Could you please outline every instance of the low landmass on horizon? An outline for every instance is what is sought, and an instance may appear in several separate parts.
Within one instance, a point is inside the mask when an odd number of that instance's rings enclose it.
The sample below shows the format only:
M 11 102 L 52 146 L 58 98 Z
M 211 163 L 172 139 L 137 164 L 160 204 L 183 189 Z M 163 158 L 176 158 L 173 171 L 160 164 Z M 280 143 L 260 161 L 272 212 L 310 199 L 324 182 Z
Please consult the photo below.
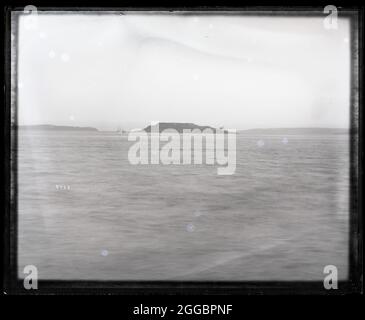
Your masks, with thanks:
M 159 132 L 165 131 L 166 130 L 173 129 L 180 133 L 183 133 L 183 130 L 193 130 L 197 129 L 202 131 L 206 129 L 211 129 L 214 133 L 217 129 L 210 126 L 205 126 L 197 125 L 193 123 L 186 123 L 166 122 L 159 122 L 158 125 Z M 143 129 L 143 130 L 147 132 L 151 132 L 154 128 L 156 128 L 157 124 L 155 125 L 149 125 Z
M 248 134 L 262 134 L 285 135 L 296 135 L 300 134 L 307 135 L 313 134 L 317 135 L 326 134 L 349 134 L 352 130 L 343 128 L 324 128 L 315 127 L 311 128 L 260 128 L 241 130 L 237 130 L 237 133 Z M 24 130 L 54 131 L 88 131 L 99 132 L 98 128 L 90 127 L 70 126 L 60 125 L 43 124 L 39 125 L 22 125 L 18 126 L 19 129 Z M 211 129 L 214 133 L 217 129 L 213 127 L 204 125 L 199 125 L 192 123 L 161 122 L 159 125 L 159 132 L 170 129 L 173 129 L 180 133 L 185 129 L 191 130 L 198 129 L 202 131 L 206 129 Z M 148 125 L 143 129 L 139 129 L 142 131 L 150 132 L 154 125 Z

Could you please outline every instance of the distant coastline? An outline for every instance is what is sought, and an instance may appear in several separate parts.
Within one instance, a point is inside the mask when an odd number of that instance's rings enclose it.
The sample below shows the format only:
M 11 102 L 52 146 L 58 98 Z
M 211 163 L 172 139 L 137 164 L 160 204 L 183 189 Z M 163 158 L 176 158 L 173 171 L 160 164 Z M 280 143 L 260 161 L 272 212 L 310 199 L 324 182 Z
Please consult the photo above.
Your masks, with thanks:
M 239 134 L 260 135 L 333 135 L 354 133 L 357 131 L 343 128 L 314 128 L 260 128 L 240 130 L 235 131 Z M 22 131 L 30 130 L 31 131 L 54 131 L 99 132 L 120 133 L 117 131 L 107 131 L 99 130 L 94 127 L 66 126 L 60 125 L 43 124 L 39 125 L 21 125 L 17 127 L 13 127 L 12 129 L 18 129 Z M 219 129 L 209 126 L 190 123 L 162 122 L 164 123 L 159 123 L 159 132 L 170 129 L 173 129 L 182 134 L 184 129 L 192 130 L 197 129 L 202 131 L 206 129 L 210 129 L 214 132 Z M 142 129 L 131 131 L 144 131 L 150 133 L 154 126 L 149 125 Z M 123 133 L 128 133 L 128 131 L 123 131 Z M 222 128 L 220 129 L 225 131 L 227 130 Z
M 254 134 L 277 135 L 322 135 L 345 134 L 349 134 L 351 130 L 342 128 L 264 128 L 254 128 L 256 129 L 237 130 L 236 132 L 240 134 Z M 159 132 L 166 131 L 169 129 L 173 129 L 182 134 L 185 129 L 192 130 L 197 129 L 202 131 L 206 129 L 212 130 L 212 132 L 216 132 L 219 129 L 209 126 L 203 125 L 199 125 L 192 123 L 162 122 L 158 124 L 159 126 Z M 150 132 L 156 125 L 153 126 L 149 125 L 143 129 L 146 132 Z M 220 130 L 224 130 L 224 132 L 228 132 L 229 130 L 221 128 Z
M 46 124 L 44 125 L 24 125 L 18 126 L 19 131 L 20 130 L 27 130 L 46 131 L 91 131 L 95 132 L 100 131 L 96 128 L 92 127 L 86 127 L 70 126 L 66 126 L 52 125 Z
M 258 129 L 239 130 L 236 132 L 246 134 L 256 134 L 279 135 L 327 135 L 346 134 L 350 134 L 350 129 L 340 128 L 272 128 L 262 129 L 256 128 Z

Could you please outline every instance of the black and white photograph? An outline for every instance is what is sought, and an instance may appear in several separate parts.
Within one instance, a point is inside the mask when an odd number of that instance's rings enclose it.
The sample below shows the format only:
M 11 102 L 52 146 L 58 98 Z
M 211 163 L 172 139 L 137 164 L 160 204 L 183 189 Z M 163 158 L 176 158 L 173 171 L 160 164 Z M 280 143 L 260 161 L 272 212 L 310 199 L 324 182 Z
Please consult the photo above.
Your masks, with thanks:
M 9 119 L 11 155 L 11 174 L 9 190 L 12 209 L 8 220 L 16 230 L 10 251 L 14 262 L 12 271 L 24 291 L 41 290 L 42 283 L 156 283 L 215 283 L 317 283 L 323 294 L 341 289 L 341 284 L 348 282 L 361 260 L 352 245 L 362 246 L 362 238 L 353 236 L 359 224 L 357 200 L 359 121 L 359 24 L 356 10 L 341 11 L 333 5 L 313 10 L 217 10 L 85 9 L 40 8 L 30 5 L 9 12 Z

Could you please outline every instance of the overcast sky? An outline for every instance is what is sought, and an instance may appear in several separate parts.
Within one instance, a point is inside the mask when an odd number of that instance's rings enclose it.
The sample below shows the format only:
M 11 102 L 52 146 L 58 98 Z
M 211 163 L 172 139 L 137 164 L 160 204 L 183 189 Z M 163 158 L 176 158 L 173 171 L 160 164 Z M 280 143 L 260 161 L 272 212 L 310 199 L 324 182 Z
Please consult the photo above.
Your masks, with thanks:
M 32 27 L 24 16 L 20 19 L 18 56 L 19 124 L 49 124 L 93 126 L 103 129 L 142 127 L 153 121 L 170 122 L 192 122 L 203 125 L 223 126 L 236 129 L 278 127 L 349 127 L 350 67 L 349 21 L 340 19 L 337 31 L 323 28 L 323 18 L 254 17 L 231 15 L 130 14 L 38 14 L 36 27 Z

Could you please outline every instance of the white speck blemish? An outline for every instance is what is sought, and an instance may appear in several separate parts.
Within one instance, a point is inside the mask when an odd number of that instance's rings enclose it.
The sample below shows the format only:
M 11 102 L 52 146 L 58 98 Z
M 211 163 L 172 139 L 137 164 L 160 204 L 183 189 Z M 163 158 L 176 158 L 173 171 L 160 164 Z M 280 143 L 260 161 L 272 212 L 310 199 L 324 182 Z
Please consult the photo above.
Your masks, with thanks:
M 105 257 L 108 256 L 109 253 L 108 250 L 102 250 L 101 253 L 101 255 Z
M 194 216 L 197 217 L 201 216 L 201 212 L 197 210 L 197 211 L 194 212 Z
M 49 58 L 53 59 L 54 57 L 55 59 L 56 53 L 52 50 L 48 52 L 50 53 L 48 54 Z
M 259 140 L 257 143 L 258 148 L 259 147 L 263 147 L 265 144 L 263 140 Z
M 187 231 L 189 232 L 193 232 L 195 230 L 195 226 L 191 223 L 189 223 L 186 227 Z
M 62 61 L 67 62 L 70 60 L 70 56 L 66 53 L 63 53 L 61 56 Z

